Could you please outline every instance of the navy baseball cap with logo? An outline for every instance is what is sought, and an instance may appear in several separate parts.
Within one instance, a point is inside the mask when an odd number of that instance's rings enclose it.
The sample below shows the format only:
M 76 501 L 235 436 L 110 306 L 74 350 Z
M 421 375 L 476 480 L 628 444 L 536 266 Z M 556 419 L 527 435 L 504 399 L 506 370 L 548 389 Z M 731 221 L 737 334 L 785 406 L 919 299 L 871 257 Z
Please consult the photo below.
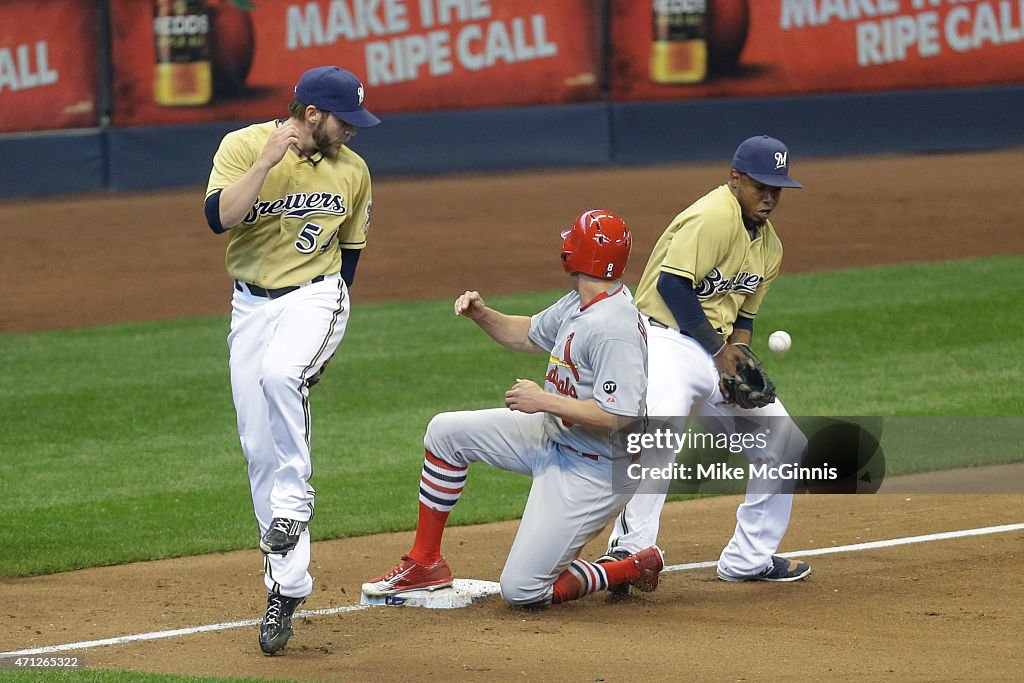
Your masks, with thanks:
M 766 135 L 750 137 L 739 145 L 733 158 L 732 169 L 747 175 L 766 186 L 784 188 L 803 188 L 803 185 L 789 176 L 789 150 L 782 142 Z
M 308 70 L 303 74 L 295 88 L 295 99 L 307 105 L 311 105 L 334 114 L 340 120 L 357 127 L 371 127 L 380 123 L 379 119 L 363 107 L 364 89 L 358 78 L 353 73 L 336 66 L 322 66 Z

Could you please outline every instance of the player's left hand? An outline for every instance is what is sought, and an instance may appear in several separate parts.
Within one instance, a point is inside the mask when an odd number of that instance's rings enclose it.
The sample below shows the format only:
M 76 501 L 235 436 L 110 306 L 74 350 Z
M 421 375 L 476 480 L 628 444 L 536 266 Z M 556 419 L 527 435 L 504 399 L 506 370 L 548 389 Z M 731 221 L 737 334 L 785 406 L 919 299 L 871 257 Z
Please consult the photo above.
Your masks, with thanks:
M 456 316 L 460 316 L 475 320 L 479 318 L 484 314 L 486 307 L 485 303 L 478 291 L 467 291 L 455 300 L 454 307 L 454 312 Z
M 726 401 L 745 409 L 761 408 L 776 401 L 776 389 L 774 383 L 765 372 L 760 360 L 746 344 L 741 343 L 731 345 L 742 353 L 744 358 L 737 363 L 735 373 L 721 376 L 721 388 Z
M 531 380 L 517 379 L 516 383 L 505 393 L 505 404 L 509 409 L 531 414 L 543 411 L 543 402 L 547 395 L 539 385 Z

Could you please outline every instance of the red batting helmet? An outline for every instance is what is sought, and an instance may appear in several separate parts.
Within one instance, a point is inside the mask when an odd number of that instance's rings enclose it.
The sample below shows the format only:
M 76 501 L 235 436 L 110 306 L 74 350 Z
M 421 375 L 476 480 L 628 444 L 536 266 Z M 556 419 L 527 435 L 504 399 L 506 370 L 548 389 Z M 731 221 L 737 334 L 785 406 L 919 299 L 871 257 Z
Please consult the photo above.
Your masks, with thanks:
M 580 273 L 607 280 L 617 280 L 624 271 L 631 247 L 631 234 L 625 223 L 613 213 L 598 209 L 586 211 L 579 215 L 572 226 L 561 234 L 563 241 L 561 257 L 564 268 L 567 273 Z

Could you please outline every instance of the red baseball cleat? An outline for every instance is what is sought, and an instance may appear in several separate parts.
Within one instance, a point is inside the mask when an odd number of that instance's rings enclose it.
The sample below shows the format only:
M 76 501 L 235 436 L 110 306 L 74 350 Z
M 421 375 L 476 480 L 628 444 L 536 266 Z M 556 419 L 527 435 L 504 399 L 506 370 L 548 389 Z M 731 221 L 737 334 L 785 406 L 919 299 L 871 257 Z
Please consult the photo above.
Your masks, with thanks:
M 636 553 L 632 558 L 640 570 L 640 577 L 628 583 L 643 592 L 651 592 L 657 589 L 660 581 L 660 572 L 664 567 L 664 553 L 656 546 L 652 546 Z
M 451 586 L 453 581 L 453 576 L 447 563 L 443 557 L 439 557 L 435 562 L 429 565 L 420 564 L 403 554 L 402 561 L 398 565 L 383 575 L 362 585 L 362 592 L 369 596 L 387 596 L 414 590 L 434 590 Z

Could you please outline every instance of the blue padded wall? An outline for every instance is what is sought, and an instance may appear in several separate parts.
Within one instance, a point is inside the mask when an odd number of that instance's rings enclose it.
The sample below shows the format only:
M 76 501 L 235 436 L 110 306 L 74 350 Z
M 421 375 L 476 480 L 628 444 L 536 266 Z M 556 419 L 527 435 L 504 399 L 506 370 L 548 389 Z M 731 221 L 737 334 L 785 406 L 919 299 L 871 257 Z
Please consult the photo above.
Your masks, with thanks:
M 810 96 L 786 98 L 729 98 L 666 102 L 624 103 L 597 102 L 552 106 L 382 115 L 382 126 L 361 130 L 351 146 L 366 157 L 375 177 L 613 164 L 631 165 L 673 162 L 721 161 L 744 138 L 764 131 L 782 139 L 801 157 L 953 151 L 1024 146 L 1024 86 L 1013 87 Z M 244 121 L 201 125 L 99 129 L 27 135 L 0 136 L 0 197 L 34 196 L 103 190 L 136 190 L 205 185 L 215 150 L 224 133 L 245 125 Z
M 105 132 L 100 129 L 84 129 L 42 134 L 27 134 L 0 136 L 0 198 L 45 196 L 98 191 L 107 188 L 105 143 Z
M 723 149 L 728 156 L 744 138 L 764 132 L 782 140 L 803 157 L 893 153 L 920 153 L 1024 146 L 1024 87 L 996 88 L 844 95 L 805 96 L 793 98 L 736 98 L 612 105 L 612 161 L 621 164 L 644 164 L 669 162 L 722 161 Z
M 374 176 L 422 174 L 609 163 L 609 110 L 603 102 L 560 106 L 383 115 L 380 126 L 360 130 L 350 146 L 365 157 Z M 137 190 L 186 185 L 206 185 L 213 156 L 223 135 L 247 122 L 230 123 L 167 127 L 114 128 L 109 131 L 110 183 L 114 190 Z

